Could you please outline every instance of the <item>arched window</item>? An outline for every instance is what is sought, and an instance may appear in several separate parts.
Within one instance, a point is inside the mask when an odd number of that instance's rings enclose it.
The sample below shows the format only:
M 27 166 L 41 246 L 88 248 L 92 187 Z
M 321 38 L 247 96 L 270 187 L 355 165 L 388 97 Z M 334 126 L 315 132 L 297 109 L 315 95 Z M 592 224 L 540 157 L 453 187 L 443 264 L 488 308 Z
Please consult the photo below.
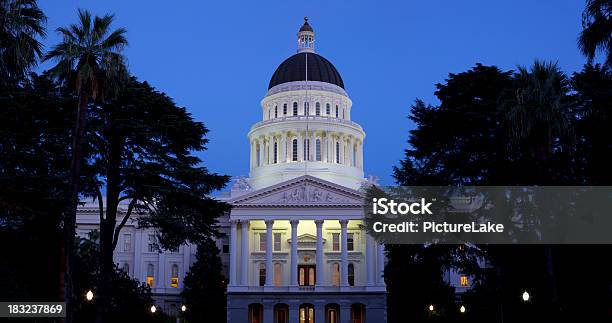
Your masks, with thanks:
M 286 116 L 287 114 L 287 104 L 285 104 L 287 103 L 283 104 L 283 115 Z
M 275 263 L 274 266 L 274 285 L 277 287 L 281 286 L 282 276 L 282 267 L 281 263 Z
M 304 145 L 303 150 L 304 156 L 304 160 L 310 160 L 310 155 L 309 157 L 310 150 L 309 143 L 309 139 L 304 139 Z
M 366 310 L 365 305 L 360 303 L 355 303 L 351 305 L 351 321 L 349 322 L 356 323 L 363 323 L 365 322 Z
M 321 141 L 320 139 L 316 139 L 315 144 L 315 157 L 316 161 L 321 161 Z
M 330 110 L 330 105 L 328 102 L 326 105 L 326 114 L 328 117 L 331 113 Z
M 348 282 L 349 286 L 354 286 L 355 284 L 355 270 L 354 265 L 353 263 L 349 263 L 348 266 Z
M 147 267 L 147 274 L 146 283 L 151 287 L 153 287 L 154 283 L 154 265 L 152 264 L 148 264 Z
M 309 102 L 304 102 L 304 115 L 308 116 L 309 114 L 310 116 L 309 109 Z
M 288 305 L 280 303 L 281 304 L 276 304 L 274 307 L 274 323 L 288 323 L 288 319 L 289 309 Z
M 336 105 L 335 112 L 335 117 L 338 118 L 339 116 L 339 109 L 338 105 Z
M 332 264 L 332 286 L 338 287 L 340 284 L 340 266 L 338 262 Z
M 336 163 L 340 163 L 340 143 L 338 142 L 336 142 Z
M 123 266 L 122 270 L 124 270 L 122 271 L 129 275 L 129 265 L 128 263 L 124 263 Z
M 274 163 L 278 163 L 278 143 L 276 142 L 274 142 L 273 151 L 273 161 Z
M 326 323 L 338 323 L 339 321 L 339 313 L 340 309 L 338 304 L 327 304 L 325 307 L 325 311 Z
M 249 323 L 262 323 L 263 321 L 263 305 L 261 304 L 250 304 L 248 307 L 248 319 Z
M 274 113 L 274 117 L 277 118 L 278 118 L 278 108 L 275 104 Z
M 298 104 L 299 103 L 295 102 L 293 104 L 293 116 L 297 116 L 298 114 Z
M 301 304 L 299 308 L 299 323 L 314 323 L 314 306 L 311 304 Z
M 292 161 L 297 161 L 298 159 L 298 143 L 297 139 L 293 139 L 292 142 Z
M 266 268 L 264 263 L 260 263 L 259 268 L 259 286 L 263 286 L 265 285 L 266 277 Z
M 171 268 L 171 287 L 174 288 L 178 288 L 178 279 L 179 281 L 178 274 L 178 270 L 179 272 L 178 266 L 177 264 L 173 264 Z
M 320 116 L 320 103 L 318 102 L 316 103 L 315 114 L 316 116 Z

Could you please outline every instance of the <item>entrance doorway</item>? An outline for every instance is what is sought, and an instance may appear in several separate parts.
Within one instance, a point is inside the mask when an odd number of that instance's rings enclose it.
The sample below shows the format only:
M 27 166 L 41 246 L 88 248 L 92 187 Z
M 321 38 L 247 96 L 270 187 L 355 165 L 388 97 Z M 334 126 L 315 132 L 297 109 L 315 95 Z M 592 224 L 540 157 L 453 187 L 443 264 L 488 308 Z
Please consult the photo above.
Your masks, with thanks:
M 314 286 L 316 282 L 316 265 L 298 265 L 298 282 L 299 286 Z

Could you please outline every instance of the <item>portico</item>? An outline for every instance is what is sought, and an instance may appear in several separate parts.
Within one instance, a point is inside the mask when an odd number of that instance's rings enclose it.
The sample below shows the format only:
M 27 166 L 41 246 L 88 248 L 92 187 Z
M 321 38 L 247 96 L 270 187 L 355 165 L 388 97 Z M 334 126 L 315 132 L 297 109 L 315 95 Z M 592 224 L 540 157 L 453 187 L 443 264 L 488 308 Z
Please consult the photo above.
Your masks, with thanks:
M 354 312 L 351 306 L 366 314 L 370 300 L 376 299 L 376 305 L 370 304 L 373 312 L 382 311 L 386 289 L 383 277 L 384 265 L 384 249 L 366 233 L 363 227 L 362 198 L 361 192 L 306 175 L 295 179 L 237 197 L 232 201 L 233 207 L 230 216 L 230 273 L 228 291 L 229 296 L 228 309 L 232 309 L 233 305 L 247 309 L 249 304 L 262 304 L 262 318 L 266 323 L 266 317 L 282 310 L 277 305 L 287 304 L 289 318 L 292 306 L 285 303 L 287 299 L 298 299 L 300 304 L 312 298 L 312 315 L 329 312 L 333 313 Z M 349 294 L 355 303 L 340 304 L 336 301 L 338 297 L 345 298 Z M 294 311 L 307 315 L 310 308 L 297 306 Z M 274 301 L 268 306 L 260 301 L 268 297 Z M 366 295 L 383 295 L 379 298 L 370 298 Z M 251 306 L 251 311 L 257 313 L 258 309 Z M 316 300 L 322 302 L 318 306 Z

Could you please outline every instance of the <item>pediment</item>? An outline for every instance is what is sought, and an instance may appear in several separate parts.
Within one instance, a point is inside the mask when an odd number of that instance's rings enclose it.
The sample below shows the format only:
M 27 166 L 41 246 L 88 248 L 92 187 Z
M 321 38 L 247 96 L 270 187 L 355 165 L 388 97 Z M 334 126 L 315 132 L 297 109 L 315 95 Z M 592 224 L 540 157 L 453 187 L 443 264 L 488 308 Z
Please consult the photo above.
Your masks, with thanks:
M 234 207 L 247 206 L 274 206 L 278 207 L 287 206 L 363 206 L 363 195 L 358 191 L 307 175 L 293 179 L 240 196 L 235 199 L 229 201 Z

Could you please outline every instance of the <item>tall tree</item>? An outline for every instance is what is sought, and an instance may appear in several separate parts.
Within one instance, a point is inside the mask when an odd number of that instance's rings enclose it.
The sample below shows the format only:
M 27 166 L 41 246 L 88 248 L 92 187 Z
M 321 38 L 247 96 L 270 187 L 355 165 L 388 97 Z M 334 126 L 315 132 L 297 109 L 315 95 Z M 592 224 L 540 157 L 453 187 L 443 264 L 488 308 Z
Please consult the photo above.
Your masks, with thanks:
M 0 0 L 0 82 L 19 79 L 27 73 L 31 67 L 35 66 L 38 60 L 42 55 L 43 46 L 38 39 L 45 36 L 45 29 L 46 17 L 35 0 Z
M 116 98 L 92 107 L 90 133 L 92 150 L 86 171 L 90 176 L 85 189 L 87 195 L 97 199 L 100 206 L 100 275 L 98 287 L 98 320 L 104 322 L 109 308 L 107 304 L 112 287 L 109 280 L 114 267 L 113 253 L 123 227 L 133 215 L 142 227 L 152 227 L 157 230 L 161 248 L 174 249 L 188 241 L 195 244 L 205 241 L 216 234 L 217 217 L 228 211 L 230 206 L 209 196 L 213 191 L 223 188 L 229 178 L 209 172 L 194 153 L 201 152 L 208 141 L 205 137 L 208 130 L 202 123 L 194 121 L 185 108 L 176 106 L 172 99 L 154 89 L 146 82 L 142 83 L 132 78 Z
M 605 64 L 612 67 L 612 0 L 587 0 L 586 7 L 584 11 L 582 20 L 583 28 L 578 40 L 578 45 L 580 49 L 590 62 L 592 62 L 598 50 L 606 54 Z
M 66 262 L 65 279 L 65 293 L 67 313 L 66 322 L 71 323 L 74 297 L 72 287 L 74 248 L 73 240 L 75 235 L 76 210 L 79 201 L 81 168 L 84 159 L 83 148 L 85 140 L 85 132 L 88 115 L 88 109 L 89 99 L 102 100 L 107 94 L 115 92 L 126 74 L 123 55 L 119 54 L 127 43 L 125 36 L 126 30 L 122 28 L 111 30 L 113 15 L 92 18 L 91 14 L 87 11 L 78 10 L 79 23 L 57 29 L 64 39 L 44 56 L 44 60 L 56 60 L 57 64 L 49 71 L 75 90 L 78 97 L 76 124 L 73 136 L 69 202 L 63 218 Z
M 204 240 L 198 246 L 196 257 L 196 261 L 191 267 L 185 278 L 182 296 L 188 309 L 185 314 L 185 318 L 190 322 L 226 322 L 226 307 L 227 303 L 226 294 L 226 280 L 222 273 L 222 266 L 218 248 L 213 240 Z M 206 303 L 206 307 L 201 305 Z

